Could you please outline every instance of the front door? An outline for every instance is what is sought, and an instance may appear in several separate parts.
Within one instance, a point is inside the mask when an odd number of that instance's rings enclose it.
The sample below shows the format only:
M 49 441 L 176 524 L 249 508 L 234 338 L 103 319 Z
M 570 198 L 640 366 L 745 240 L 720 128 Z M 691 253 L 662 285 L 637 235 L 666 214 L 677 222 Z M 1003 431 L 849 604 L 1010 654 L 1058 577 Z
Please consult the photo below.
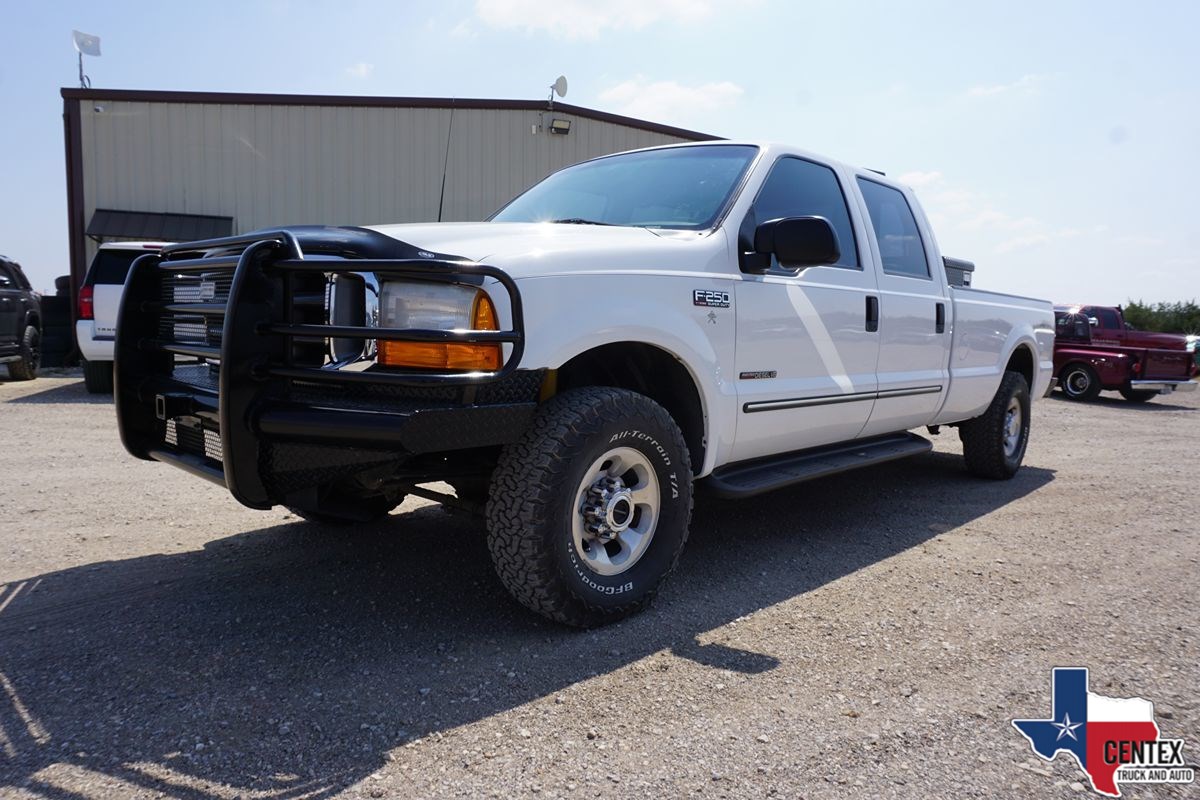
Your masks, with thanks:
M 11 354 L 23 332 L 17 332 L 18 323 L 22 321 L 24 308 L 21 302 L 22 293 L 14 275 L 3 262 L 0 262 L 0 355 Z
M 735 285 L 737 340 L 735 363 L 739 405 L 733 460 L 741 460 L 855 438 L 869 419 L 874 399 L 878 336 L 867 322 L 867 304 L 876 298 L 875 272 L 859 258 L 859 244 L 865 232 L 854 228 L 837 174 L 830 167 L 797 157 L 783 157 L 773 166 L 742 229 L 752 237 L 754 224 L 783 217 L 818 216 L 828 219 L 838 236 L 841 255 L 837 265 L 807 268 L 798 273 L 775 266 L 765 275 L 745 275 Z

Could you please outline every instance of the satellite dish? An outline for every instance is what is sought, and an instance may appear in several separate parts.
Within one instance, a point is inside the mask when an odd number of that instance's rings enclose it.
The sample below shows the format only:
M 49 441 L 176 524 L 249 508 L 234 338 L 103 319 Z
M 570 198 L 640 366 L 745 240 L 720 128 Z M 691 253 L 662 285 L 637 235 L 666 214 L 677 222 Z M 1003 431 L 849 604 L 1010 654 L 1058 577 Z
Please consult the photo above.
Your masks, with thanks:
M 86 55 L 97 57 L 101 56 L 100 45 L 100 37 L 75 30 L 72 30 L 72 36 L 74 47 L 80 55 Z M 563 84 L 565 92 L 565 78 Z
M 555 94 L 560 97 L 565 97 L 568 87 L 568 83 L 565 76 L 560 75 L 551 87 Z

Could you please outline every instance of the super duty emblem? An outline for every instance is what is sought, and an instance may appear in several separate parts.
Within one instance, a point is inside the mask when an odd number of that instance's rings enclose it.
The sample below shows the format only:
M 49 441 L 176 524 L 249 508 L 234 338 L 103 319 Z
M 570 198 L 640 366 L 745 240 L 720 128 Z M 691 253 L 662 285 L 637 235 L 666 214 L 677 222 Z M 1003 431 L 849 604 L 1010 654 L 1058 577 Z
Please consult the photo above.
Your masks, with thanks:
M 693 291 L 693 305 L 698 306 L 707 307 L 726 308 L 730 308 L 730 296 L 729 292 L 710 290 L 698 289 Z

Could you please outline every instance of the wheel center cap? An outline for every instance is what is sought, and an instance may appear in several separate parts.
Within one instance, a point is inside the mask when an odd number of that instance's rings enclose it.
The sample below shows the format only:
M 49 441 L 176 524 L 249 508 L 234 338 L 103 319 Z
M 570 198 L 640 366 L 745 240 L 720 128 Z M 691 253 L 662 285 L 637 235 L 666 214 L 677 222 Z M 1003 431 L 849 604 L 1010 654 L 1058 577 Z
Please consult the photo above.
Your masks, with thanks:
M 608 527 L 615 533 L 620 533 L 627 529 L 633 520 L 633 507 L 632 492 L 625 487 L 611 494 L 607 501 L 605 509 L 605 521 Z
M 610 541 L 630 527 L 634 517 L 633 492 L 618 478 L 609 478 L 600 479 L 590 489 L 581 512 L 585 521 L 586 530 L 592 537 L 601 541 Z

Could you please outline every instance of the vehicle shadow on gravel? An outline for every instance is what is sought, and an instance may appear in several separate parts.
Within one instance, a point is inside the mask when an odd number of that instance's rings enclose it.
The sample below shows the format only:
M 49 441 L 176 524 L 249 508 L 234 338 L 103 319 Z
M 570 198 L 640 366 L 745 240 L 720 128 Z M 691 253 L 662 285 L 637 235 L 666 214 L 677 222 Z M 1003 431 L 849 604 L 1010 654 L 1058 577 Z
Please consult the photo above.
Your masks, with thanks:
M 251 793 L 261 797 L 326 797 L 380 769 L 405 741 L 478 721 L 664 650 L 705 665 L 755 674 L 778 665 L 776 657 L 698 641 L 703 634 L 732 620 L 806 593 L 972 521 L 1049 484 L 1053 472 L 1026 466 L 1012 482 L 970 479 L 957 455 L 932 454 L 826 479 L 739 504 L 700 497 L 685 557 L 658 602 L 641 616 L 597 631 L 569 631 L 526 613 L 511 601 L 493 576 L 479 521 L 427 506 L 349 535 L 303 522 L 279 525 L 211 541 L 203 550 L 93 564 L 9 583 L 0 593 L 0 771 L 0 786 L 22 786 L 48 797 L 83 797 L 61 784 L 63 773 L 102 786 L 195 798 Z M 670 682 L 672 673 L 651 671 L 637 680 Z
M 62 384 L 5 399 L 0 397 L 0 404 L 6 403 L 19 404 L 88 404 L 113 405 L 113 398 L 112 394 L 92 394 L 87 391 L 82 380 L 66 384 Z M 0 380 L 0 385 L 4 385 L 6 381 Z M 19 382 L 23 385 L 37 385 Z

